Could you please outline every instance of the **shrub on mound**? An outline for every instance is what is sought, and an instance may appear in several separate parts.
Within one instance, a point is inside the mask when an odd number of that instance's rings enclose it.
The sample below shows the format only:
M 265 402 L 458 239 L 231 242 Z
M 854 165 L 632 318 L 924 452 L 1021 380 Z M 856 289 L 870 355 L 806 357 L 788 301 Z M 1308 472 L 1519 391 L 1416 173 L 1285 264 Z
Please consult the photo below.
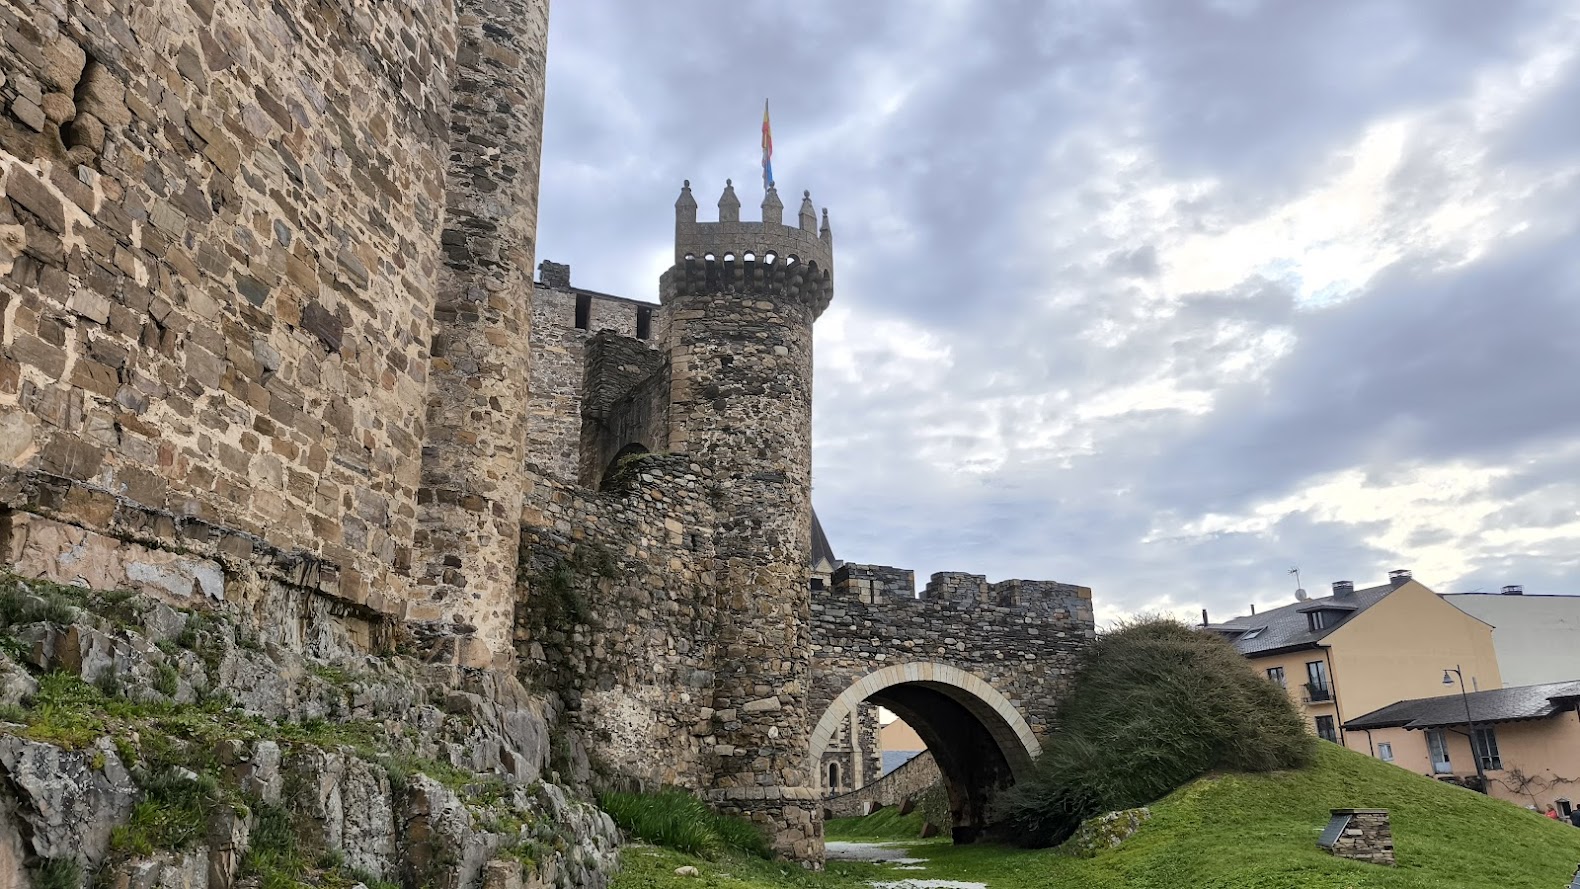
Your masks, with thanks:
M 1063 841 L 1087 818 L 1101 813 L 1147 805 L 1206 772 L 1217 770 L 1256 772 L 1303 767 L 1312 761 L 1315 742 L 1283 689 L 1260 676 L 1226 641 L 1168 618 L 1145 618 L 1102 633 L 1084 653 L 1068 697 L 1059 710 L 1058 728 L 1046 738 L 1033 775 L 1001 796 L 996 815 L 1006 838 L 1024 845 L 1050 845 Z

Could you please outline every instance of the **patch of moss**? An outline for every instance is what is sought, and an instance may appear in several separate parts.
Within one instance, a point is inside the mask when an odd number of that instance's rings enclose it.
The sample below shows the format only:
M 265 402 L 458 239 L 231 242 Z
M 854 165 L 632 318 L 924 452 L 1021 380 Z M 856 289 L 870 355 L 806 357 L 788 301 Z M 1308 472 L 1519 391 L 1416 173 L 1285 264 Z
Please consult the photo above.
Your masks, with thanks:
M 176 695 L 179 689 L 179 675 L 174 666 L 168 663 L 161 663 L 156 666 L 153 688 L 161 694 L 171 698 Z
M 173 767 L 161 770 L 143 781 L 144 798 L 135 805 L 127 822 L 114 828 L 111 835 L 111 847 L 114 852 L 145 857 L 157 849 L 184 851 L 204 842 L 212 818 L 226 807 L 244 814 L 246 809 L 237 795 L 221 787 L 216 776 L 208 773 L 199 774 Z
M 559 558 L 549 569 L 524 578 L 538 606 L 541 624 L 547 626 L 591 625 L 595 621 L 584 590 L 598 578 L 611 579 L 619 576 L 619 562 L 607 548 L 597 544 L 583 543 L 577 545 L 568 557 Z
M 314 675 L 338 687 L 344 687 L 349 685 L 357 678 L 354 674 L 339 666 L 327 664 L 314 664 L 309 666 L 309 671 Z

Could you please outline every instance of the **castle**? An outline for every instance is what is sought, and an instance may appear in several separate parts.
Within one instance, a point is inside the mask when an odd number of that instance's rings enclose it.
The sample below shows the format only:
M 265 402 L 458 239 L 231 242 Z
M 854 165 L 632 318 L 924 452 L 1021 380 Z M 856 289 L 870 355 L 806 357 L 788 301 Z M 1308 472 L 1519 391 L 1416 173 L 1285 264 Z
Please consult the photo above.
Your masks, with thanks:
M 864 733 L 825 709 L 851 682 L 813 694 L 814 586 L 870 606 L 886 595 L 913 603 L 920 634 L 942 611 L 1037 636 L 1047 675 L 1021 680 L 1047 700 L 1028 702 L 979 693 L 973 744 L 1020 745 L 982 778 L 1002 784 L 1029 760 L 1077 648 L 1091 633 L 1090 590 L 1061 584 L 990 585 L 975 575 L 937 575 L 923 598 L 874 566 L 835 566 L 824 542 L 816 561 L 810 499 L 812 324 L 833 298 L 833 231 L 805 193 L 791 222 L 773 188 L 751 222 L 727 183 L 714 221 L 702 221 L 688 182 L 676 203 L 675 256 L 656 305 L 573 288 L 568 265 L 534 264 L 548 0 L 462 0 L 373 8 L 348 0 L 0 3 L 0 545 L 14 571 L 102 588 L 130 587 L 189 602 L 220 600 L 251 613 L 273 641 L 311 652 L 327 645 L 412 653 L 436 665 L 519 674 L 572 729 L 559 754 L 570 773 L 688 786 L 771 827 L 778 852 L 816 861 L 822 842 L 808 740 Z M 893 680 L 959 689 L 970 684 L 941 665 Z M 847 741 L 845 773 L 869 769 Z

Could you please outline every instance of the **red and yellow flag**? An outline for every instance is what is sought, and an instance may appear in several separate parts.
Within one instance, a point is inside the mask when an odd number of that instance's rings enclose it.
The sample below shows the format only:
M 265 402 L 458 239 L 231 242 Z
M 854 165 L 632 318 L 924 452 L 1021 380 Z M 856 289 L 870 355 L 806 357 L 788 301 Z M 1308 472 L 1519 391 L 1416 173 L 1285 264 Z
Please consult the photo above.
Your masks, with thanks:
M 775 186 L 771 162 L 773 149 L 771 131 L 768 100 L 766 98 L 762 126 L 762 154 L 763 182 L 765 190 Z

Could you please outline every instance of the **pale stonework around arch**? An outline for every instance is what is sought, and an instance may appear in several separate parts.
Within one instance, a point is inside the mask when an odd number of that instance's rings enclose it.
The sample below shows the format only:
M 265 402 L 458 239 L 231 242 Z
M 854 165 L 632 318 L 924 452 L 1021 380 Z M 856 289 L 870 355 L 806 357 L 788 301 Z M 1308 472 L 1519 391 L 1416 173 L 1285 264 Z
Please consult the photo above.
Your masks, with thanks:
M 811 734 L 809 763 L 813 769 L 819 768 L 821 757 L 844 720 L 860 703 L 890 687 L 903 684 L 914 684 L 930 687 L 947 695 L 974 714 L 994 738 L 1017 779 L 1024 777 L 1040 752 L 1040 743 L 1027 722 L 1010 701 L 980 677 L 950 665 L 933 662 L 912 662 L 883 668 L 860 678 L 836 698 L 827 708 Z

